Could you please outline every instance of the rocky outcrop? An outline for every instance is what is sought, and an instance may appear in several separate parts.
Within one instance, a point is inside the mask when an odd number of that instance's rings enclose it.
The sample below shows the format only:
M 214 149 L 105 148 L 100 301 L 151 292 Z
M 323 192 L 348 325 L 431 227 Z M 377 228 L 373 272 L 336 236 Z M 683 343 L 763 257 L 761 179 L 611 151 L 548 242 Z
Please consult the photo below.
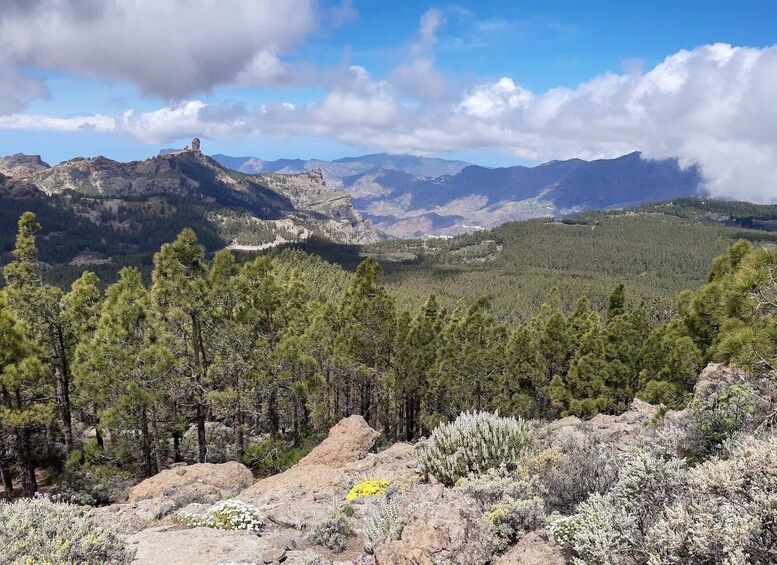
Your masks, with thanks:
M 550 436 L 552 442 L 556 443 L 566 440 L 569 436 L 583 438 L 584 436 L 597 442 L 604 442 L 611 443 L 618 447 L 623 447 L 653 423 L 655 423 L 659 412 L 659 407 L 645 402 L 639 399 L 634 399 L 628 410 L 620 415 L 610 415 L 600 414 L 588 421 L 584 421 L 574 416 L 569 416 L 550 423 L 538 430 L 539 437 Z M 669 421 L 677 419 L 681 413 L 674 411 L 668 411 L 663 417 Z
M 238 462 L 229 462 L 222 464 L 204 463 L 178 467 L 166 470 L 140 483 L 131 489 L 129 495 L 129 502 L 137 502 L 145 499 L 162 498 L 172 501 L 178 507 L 194 502 L 211 503 L 236 495 L 253 484 L 253 476 L 248 468 Z
M 378 543 L 374 550 L 375 565 L 484 565 L 491 561 L 494 551 L 491 525 L 471 500 L 455 491 L 446 489 L 441 485 L 432 486 L 424 485 L 418 487 L 408 495 L 404 504 L 410 520 L 405 526 L 398 540 L 389 540 Z
M 551 537 L 546 531 L 535 531 L 527 534 L 512 548 L 506 553 L 498 558 L 495 565 L 566 565 L 568 559 L 563 550 Z
M 372 447 L 380 434 L 369 426 L 362 416 L 354 415 L 342 420 L 331 429 L 326 439 L 299 462 L 299 466 L 312 465 L 324 465 L 335 468 L 341 467 L 364 458 Z
M 0 173 L 10 178 L 25 179 L 35 172 L 50 168 L 49 164 L 43 161 L 39 155 L 27 155 L 20 153 L 5 157 L 0 157 Z
M 416 481 L 416 467 L 415 448 L 408 444 L 398 443 L 378 454 L 367 453 L 378 435 L 360 416 L 352 416 L 342 421 L 330 431 L 328 438 L 297 464 L 285 472 L 260 480 L 237 497 L 261 509 L 270 521 L 280 526 L 303 530 L 321 520 L 331 511 L 333 502 L 343 500 L 351 484 L 367 478 L 379 478 L 389 480 L 394 484 L 402 483 L 411 484 Z M 358 498 L 356 506 L 364 515 L 369 509 L 364 500 Z
M 201 527 L 188 529 L 170 525 L 164 525 L 144 530 L 127 538 L 127 546 L 136 549 L 134 565 L 213 565 L 231 563 L 281 563 L 275 558 L 280 557 L 286 565 L 302 565 L 302 551 L 288 551 L 286 541 L 275 536 L 257 536 L 254 532 L 224 531 Z M 274 559 L 266 562 L 265 557 Z

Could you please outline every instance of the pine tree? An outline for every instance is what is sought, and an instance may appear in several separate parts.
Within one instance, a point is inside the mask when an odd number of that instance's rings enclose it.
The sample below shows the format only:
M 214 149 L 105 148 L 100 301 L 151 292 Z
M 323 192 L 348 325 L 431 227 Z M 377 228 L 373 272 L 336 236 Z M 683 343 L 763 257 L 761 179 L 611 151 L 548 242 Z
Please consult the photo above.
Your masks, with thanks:
M 152 296 L 154 305 L 161 318 L 169 326 L 170 349 L 179 363 L 179 371 L 190 384 L 184 392 L 193 406 L 198 442 L 198 462 L 205 462 L 207 453 L 206 422 L 208 415 L 207 397 L 209 388 L 209 354 L 206 336 L 205 320 L 209 308 L 208 267 L 204 258 L 204 247 L 198 243 L 195 231 L 188 228 L 182 231 L 174 242 L 163 245 L 161 249 L 154 257 L 154 269 L 152 273 Z
M 6 294 L 10 309 L 16 318 L 24 323 L 30 339 L 38 344 L 46 353 L 46 362 L 53 372 L 62 428 L 66 447 L 69 452 L 74 448 L 71 400 L 71 380 L 70 361 L 68 357 L 67 336 L 68 332 L 62 313 L 62 303 L 63 295 L 62 290 L 44 283 L 35 238 L 35 234 L 40 228 L 33 213 L 25 212 L 19 220 L 14 254 L 14 261 L 5 266 Z
M 126 430 L 134 430 L 135 434 L 123 437 L 137 437 L 139 441 L 136 448 L 142 476 L 149 477 L 161 466 L 163 460 L 159 417 L 164 409 L 171 384 L 169 380 L 173 365 L 173 358 L 164 346 L 158 325 L 152 314 L 149 294 L 143 285 L 139 271 L 133 268 L 123 268 L 118 281 L 108 289 L 106 300 L 93 337 L 90 341 L 83 341 L 77 352 L 75 370 L 79 387 L 95 402 L 101 420 L 118 434 Z
M 23 329 L 10 312 L 5 297 L 0 295 L 0 423 L 3 433 L 12 441 L 21 473 L 22 488 L 25 496 L 30 497 L 37 491 L 36 468 L 34 453 L 33 434 L 35 430 L 49 425 L 54 418 L 55 408 L 48 399 L 51 398 L 50 383 L 45 367 L 34 354 L 34 344 L 27 342 Z M 7 488 L 10 484 L 9 467 L 4 465 L 2 475 Z

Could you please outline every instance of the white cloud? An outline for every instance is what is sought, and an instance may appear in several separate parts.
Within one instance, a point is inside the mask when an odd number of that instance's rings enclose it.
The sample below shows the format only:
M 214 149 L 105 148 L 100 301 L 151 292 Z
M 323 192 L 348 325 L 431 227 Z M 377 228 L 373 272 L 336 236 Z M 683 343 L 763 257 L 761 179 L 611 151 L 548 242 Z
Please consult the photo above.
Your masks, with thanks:
M 773 101 L 777 86 L 777 46 L 760 49 L 717 44 L 675 53 L 644 73 L 633 67 L 625 74 L 605 73 L 574 88 L 556 88 L 543 93 L 531 92 L 509 77 L 471 87 L 453 99 L 422 95 L 408 101 L 409 86 L 402 82 L 399 70 L 379 79 L 360 66 L 341 69 L 327 77 L 324 94 L 314 103 L 292 104 L 290 100 L 257 107 L 209 104 L 196 100 L 183 101 L 152 112 L 129 112 L 117 121 L 116 128 L 144 142 L 157 144 L 194 136 L 218 138 L 319 136 L 357 145 L 394 152 L 424 154 L 477 149 L 497 151 L 535 162 L 564 158 L 606 158 L 640 149 L 647 158 L 679 157 L 684 165 L 698 164 L 707 179 L 709 191 L 716 196 L 777 203 L 777 105 Z M 278 76 L 272 50 L 255 66 L 260 76 Z M 406 65 L 416 65 L 418 78 L 433 67 L 430 54 L 415 54 Z M 439 25 L 433 18 L 421 23 L 420 37 L 429 45 Z M 55 127 L 55 123 L 33 117 L 29 127 Z M 3 127 L 22 127 L 23 118 L 16 114 Z
M 288 73 L 278 56 L 301 44 L 318 26 L 319 9 L 316 0 L 206 0 L 194 2 L 186 0 L 60 0 L 55 2 L 4 0 L 0 5 L 0 68 L 16 70 L 23 67 L 53 69 L 112 80 L 126 80 L 138 84 L 144 93 L 179 98 L 220 85 L 231 83 L 239 76 L 253 84 L 274 85 Z M 352 17 L 353 10 L 346 1 L 341 7 L 339 18 Z M 0 112 L 15 108 L 0 96 Z M 22 90 L 17 96 L 22 102 L 32 95 Z
M 539 162 L 550 159 L 575 157 L 592 158 L 614 157 L 638 149 L 648 158 L 679 157 L 683 164 L 700 164 L 712 195 L 777 203 L 777 105 L 773 100 L 777 87 L 777 46 L 761 49 L 716 44 L 676 53 L 646 73 L 600 75 L 574 89 L 560 88 L 537 94 L 524 89 L 508 77 L 470 89 L 454 104 L 430 101 L 409 105 L 401 103 L 402 95 L 389 81 L 373 79 L 364 69 L 355 66 L 331 85 L 321 101 L 307 106 L 285 107 L 280 104 L 259 111 L 233 108 L 218 121 L 216 111 L 204 120 L 205 107 L 190 104 L 123 120 L 123 128 L 146 142 L 193 135 L 318 135 L 385 150 L 423 154 L 465 149 L 491 149 Z
M 503 114 L 507 111 L 527 107 L 534 97 L 531 92 L 518 86 L 509 77 L 503 77 L 497 83 L 482 85 L 476 88 L 463 99 L 460 106 L 466 113 L 479 118 L 489 118 Z
M 63 118 L 36 115 L 20 114 L 0 116 L 0 129 L 48 130 L 69 131 L 88 131 L 109 132 L 114 130 L 116 126 L 116 120 L 111 117 L 99 115 L 89 116 L 78 116 Z

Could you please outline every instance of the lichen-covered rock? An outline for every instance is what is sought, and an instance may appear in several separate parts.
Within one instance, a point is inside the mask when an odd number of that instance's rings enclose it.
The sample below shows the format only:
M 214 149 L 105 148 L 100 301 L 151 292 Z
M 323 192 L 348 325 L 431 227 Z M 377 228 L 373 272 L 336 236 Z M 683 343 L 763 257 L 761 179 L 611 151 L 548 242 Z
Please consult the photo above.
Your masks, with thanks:
M 176 504 L 171 500 L 160 498 L 153 498 L 125 504 L 115 504 L 107 506 L 93 508 L 88 515 L 96 524 L 108 525 L 114 530 L 123 534 L 132 534 L 151 526 L 154 522 L 173 512 L 176 508 Z
M 534 531 L 524 536 L 516 545 L 503 555 L 496 561 L 496 565 L 566 565 L 568 561 L 563 549 L 544 531 Z
M 334 468 L 339 468 L 364 458 L 372 447 L 380 434 L 369 426 L 362 416 L 353 415 L 342 420 L 331 429 L 326 439 L 299 462 L 299 466 L 322 465 Z
M 403 503 L 408 521 L 398 540 L 384 540 L 377 543 L 374 549 L 375 565 L 483 565 L 491 562 L 494 552 L 494 543 L 491 525 L 472 500 L 461 494 L 438 485 L 419 485 L 409 493 Z
M 237 462 L 229 462 L 221 464 L 202 463 L 166 470 L 142 482 L 131 489 L 129 495 L 129 503 L 151 498 L 164 498 L 173 502 L 177 507 L 192 503 L 212 503 L 235 495 L 247 488 L 253 483 L 253 475 L 247 467 Z

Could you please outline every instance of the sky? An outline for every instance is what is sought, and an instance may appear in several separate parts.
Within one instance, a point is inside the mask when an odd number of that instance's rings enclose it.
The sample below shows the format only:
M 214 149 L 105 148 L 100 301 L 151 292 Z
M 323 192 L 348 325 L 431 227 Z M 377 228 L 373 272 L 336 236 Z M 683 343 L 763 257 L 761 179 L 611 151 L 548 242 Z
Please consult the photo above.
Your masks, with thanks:
M 52 164 L 75 157 L 102 155 L 118 160 L 145 159 L 163 148 L 184 146 L 197 135 L 205 152 L 264 158 L 336 158 L 384 151 L 466 160 L 487 166 L 532 165 L 555 159 L 616 157 L 639 149 L 645 158 L 677 157 L 683 166 L 699 165 L 711 195 L 777 204 L 777 1 L 542 1 L 492 0 L 444 2 L 351 0 L 0 0 L 0 154 L 36 153 Z

